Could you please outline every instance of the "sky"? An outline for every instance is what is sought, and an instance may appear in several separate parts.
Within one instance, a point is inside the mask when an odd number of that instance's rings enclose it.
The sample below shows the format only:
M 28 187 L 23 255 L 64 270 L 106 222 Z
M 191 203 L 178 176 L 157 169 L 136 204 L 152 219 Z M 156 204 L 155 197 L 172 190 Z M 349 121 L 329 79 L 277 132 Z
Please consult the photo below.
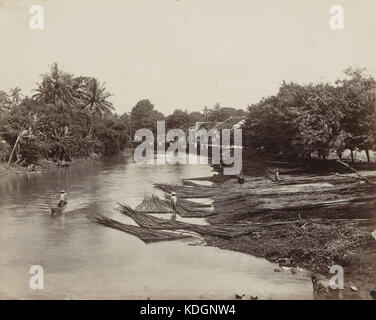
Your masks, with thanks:
M 17 86 L 21 87 L 25 95 L 32 94 L 31 90 L 53 62 L 58 62 L 63 70 L 78 75 L 94 76 L 105 83 L 118 114 L 131 111 L 132 107 L 141 99 L 149 99 L 157 109 L 166 115 L 178 108 L 196 111 L 219 102 L 221 106 L 243 108 L 277 92 L 282 81 L 303 83 L 316 82 L 332 82 L 343 75 L 343 70 L 348 66 L 366 67 L 371 74 L 376 75 L 376 0 L 179 0 L 38 0 L 32 1 L 14 0 L 0 1 L 0 89 L 5 90 Z M 329 25 L 330 14 L 329 9 L 332 4 L 340 4 L 344 9 L 344 30 L 332 30 Z M 44 8 L 44 30 L 32 30 L 29 25 L 30 7 L 36 3 Z

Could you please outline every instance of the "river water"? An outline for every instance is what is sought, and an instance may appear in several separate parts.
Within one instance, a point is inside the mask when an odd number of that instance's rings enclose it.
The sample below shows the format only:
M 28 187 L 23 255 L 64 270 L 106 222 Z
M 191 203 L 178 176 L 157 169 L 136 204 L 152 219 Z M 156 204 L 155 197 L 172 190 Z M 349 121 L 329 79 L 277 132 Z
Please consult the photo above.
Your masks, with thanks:
M 142 165 L 134 163 L 132 154 L 123 154 L 116 157 L 93 161 L 83 161 L 68 168 L 56 168 L 43 173 L 0 177 L 0 299 L 137 299 L 183 298 L 190 299 L 233 299 L 236 293 L 257 296 L 261 299 L 312 299 L 312 286 L 308 273 L 292 274 L 288 271 L 273 272 L 277 266 L 263 259 L 244 254 L 211 247 L 188 245 L 199 238 L 148 244 L 129 234 L 94 223 L 87 217 L 99 213 L 126 223 L 133 223 L 115 210 L 117 201 L 135 206 L 147 195 L 158 192 L 153 188 L 153 183 L 181 183 L 181 179 L 211 175 L 213 170 L 207 165 Z M 30 268 L 34 265 L 41 265 L 44 271 L 44 290 L 34 290 L 30 288 Z M 68 206 L 63 214 L 52 217 L 49 209 L 57 203 L 58 191 L 65 188 L 68 195 Z M 201 219 L 185 219 L 194 223 L 206 223 Z

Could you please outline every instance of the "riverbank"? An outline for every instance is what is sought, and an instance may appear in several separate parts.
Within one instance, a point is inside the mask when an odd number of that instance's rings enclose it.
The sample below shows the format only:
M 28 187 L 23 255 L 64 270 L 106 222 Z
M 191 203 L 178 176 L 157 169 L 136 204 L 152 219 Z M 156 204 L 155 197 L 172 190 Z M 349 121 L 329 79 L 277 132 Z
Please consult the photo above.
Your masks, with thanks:
M 204 236 L 207 245 L 249 254 L 266 259 L 271 262 L 278 263 L 281 267 L 274 272 L 296 272 L 300 267 L 310 271 L 314 274 L 319 274 L 328 279 L 334 275 L 329 272 L 331 265 L 341 265 L 344 269 L 344 289 L 341 296 L 346 299 L 371 299 L 370 291 L 375 290 L 376 278 L 376 268 L 375 264 L 376 258 L 375 245 L 376 241 L 371 236 L 372 228 L 359 229 L 355 226 L 339 225 L 329 221 L 325 222 L 308 222 L 304 219 L 301 223 L 271 226 L 267 228 L 263 228 L 257 233 L 229 239 L 208 236 Z M 327 298 L 332 299 L 338 296 L 329 294 L 317 297 L 323 299 Z M 274 222 L 285 222 L 285 219 L 279 219 Z M 355 293 L 352 288 L 357 288 Z M 284 267 L 290 268 L 288 271 Z
M 35 164 L 27 165 L 29 166 L 24 166 L 16 164 L 10 164 L 8 168 L 7 163 L 0 163 L 0 176 L 12 175 L 35 174 L 39 174 L 54 168 L 67 168 L 72 165 L 78 164 L 83 162 L 94 161 L 99 159 L 103 156 L 95 153 L 91 153 L 88 157 L 80 158 L 74 158 L 70 161 L 53 161 L 45 159 L 39 159 Z
M 12 165 L 8 167 L 6 163 L 0 163 L 0 176 L 18 174 L 22 174 L 26 173 L 26 167 L 24 167 L 16 165 Z
M 213 204 L 216 215 L 207 218 L 212 225 L 227 223 L 245 223 L 251 226 L 259 227 L 256 231 L 239 237 L 228 239 L 209 236 L 204 237 L 207 245 L 250 254 L 281 265 L 275 272 L 297 272 L 301 267 L 327 280 L 333 276 L 330 272 L 330 266 L 339 265 L 344 268 L 344 289 L 337 292 L 328 290 L 315 297 L 322 299 L 371 299 L 370 290 L 376 290 L 376 240 L 371 234 L 376 227 L 374 188 L 352 174 L 312 175 L 289 176 L 286 170 L 286 175 L 280 175 L 286 186 L 265 177 L 256 177 L 244 176 L 246 182 L 240 186 L 235 179 L 217 175 L 210 179 L 213 183 L 213 190 L 217 190 Z M 370 178 L 374 180 L 374 172 L 365 172 Z M 359 201 L 362 197 L 366 197 L 364 201 Z

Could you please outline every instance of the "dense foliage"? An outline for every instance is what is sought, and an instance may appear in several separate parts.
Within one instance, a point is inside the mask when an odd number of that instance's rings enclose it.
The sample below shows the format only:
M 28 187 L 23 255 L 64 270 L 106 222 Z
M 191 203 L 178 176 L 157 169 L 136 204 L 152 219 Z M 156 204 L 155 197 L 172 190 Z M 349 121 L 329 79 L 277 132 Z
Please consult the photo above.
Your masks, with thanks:
M 0 92 L 0 135 L 2 140 L 1 157 L 3 161 L 12 155 L 12 160 L 26 165 L 35 162 L 41 158 L 53 160 L 70 160 L 74 157 L 85 157 L 94 152 L 106 155 L 117 153 L 129 143 L 129 122 L 127 118 L 112 115 L 113 106 L 108 99 L 110 95 L 97 79 L 88 77 L 76 77 L 59 69 L 57 64 L 53 64 L 50 72 L 42 75 L 42 82 L 37 85 L 36 94 L 31 98 L 26 97 L 22 98 L 19 87 L 10 90 L 10 95 L 3 91 Z M 11 153 L 13 146 L 15 150 Z
M 205 106 L 202 111 L 198 111 L 188 112 L 187 110 L 175 109 L 172 114 L 171 114 L 166 117 L 161 113 L 154 109 L 154 105 L 148 100 L 140 100 L 133 108 L 129 116 L 133 134 L 137 129 L 144 128 L 148 128 L 155 132 L 156 130 L 157 120 L 166 120 L 166 130 L 171 129 L 181 129 L 186 130 L 195 126 L 196 122 L 221 122 L 231 117 L 242 116 L 246 116 L 247 112 L 242 109 L 237 109 L 230 107 L 222 107 L 217 103 L 211 108 Z
M 221 122 L 231 117 L 248 116 L 243 129 L 243 145 L 249 150 L 258 150 L 266 153 L 285 157 L 308 158 L 314 153 L 323 158 L 333 149 L 340 155 L 345 149 L 366 151 L 374 149 L 376 142 L 375 81 L 362 70 L 349 68 L 345 72 L 346 77 L 333 84 L 310 84 L 304 85 L 283 82 L 277 94 L 248 107 L 248 112 L 230 107 L 221 107 L 218 103 L 210 108 L 206 106 L 200 111 L 189 112 L 181 109 L 175 109 L 173 113 L 166 117 L 160 112 L 154 109 L 154 105 L 147 99 L 140 100 L 131 111 L 120 116 L 113 114 L 114 107 L 109 100 L 111 95 L 97 79 L 84 76 L 77 77 L 61 70 L 55 62 L 49 72 L 43 75 L 35 90 L 36 94 L 32 98 L 22 96 L 20 87 L 16 87 L 7 92 L 0 90 L 0 161 L 13 161 L 27 165 L 41 158 L 53 160 L 68 160 L 74 157 L 85 157 L 93 153 L 108 155 L 117 153 L 130 144 L 134 133 L 141 128 L 147 128 L 156 133 L 157 120 L 166 120 L 166 129 L 179 128 L 185 130 L 194 126 L 196 122 Z
M 250 106 L 246 123 L 243 129 L 244 144 L 249 149 L 255 149 L 262 150 L 267 153 L 296 158 L 309 158 L 313 152 L 324 158 L 327 156 L 330 150 L 335 150 L 340 157 L 344 149 L 357 150 L 366 150 L 367 154 L 369 150 L 375 147 L 376 141 L 375 83 L 373 78 L 364 74 L 364 70 L 350 68 L 345 71 L 346 79 L 336 81 L 335 85 L 325 84 L 315 84 L 301 85 L 294 83 L 283 83 L 276 95 L 265 99 L 254 105 Z

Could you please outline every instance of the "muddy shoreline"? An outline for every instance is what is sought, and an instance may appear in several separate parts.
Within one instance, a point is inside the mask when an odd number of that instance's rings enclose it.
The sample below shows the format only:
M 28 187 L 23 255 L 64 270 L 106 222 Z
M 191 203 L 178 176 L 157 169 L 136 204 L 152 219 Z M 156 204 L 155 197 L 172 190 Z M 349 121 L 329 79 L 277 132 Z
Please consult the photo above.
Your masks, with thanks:
M 212 224 L 237 222 L 246 222 L 250 224 L 263 224 L 273 222 L 287 223 L 261 228 L 257 232 L 232 239 L 226 239 L 209 236 L 204 236 L 207 245 L 249 254 L 264 258 L 273 263 L 278 263 L 281 267 L 274 272 L 296 272 L 299 268 L 303 268 L 311 272 L 327 282 L 334 275 L 330 273 L 330 266 L 339 265 L 344 268 L 344 290 L 321 292 L 314 297 L 318 299 L 372 299 L 369 291 L 376 290 L 376 240 L 371 234 L 376 227 L 376 213 L 369 207 L 360 205 L 350 210 L 346 207 L 340 208 L 326 208 L 298 211 L 278 211 L 262 214 L 248 215 L 243 212 L 239 214 L 227 212 L 206 219 Z M 209 179 L 219 194 L 238 186 L 235 178 L 224 177 L 218 174 Z M 219 201 L 220 196 L 214 198 L 213 206 L 215 211 L 219 212 L 223 211 L 223 202 Z M 359 191 L 358 198 L 362 195 L 364 191 Z

